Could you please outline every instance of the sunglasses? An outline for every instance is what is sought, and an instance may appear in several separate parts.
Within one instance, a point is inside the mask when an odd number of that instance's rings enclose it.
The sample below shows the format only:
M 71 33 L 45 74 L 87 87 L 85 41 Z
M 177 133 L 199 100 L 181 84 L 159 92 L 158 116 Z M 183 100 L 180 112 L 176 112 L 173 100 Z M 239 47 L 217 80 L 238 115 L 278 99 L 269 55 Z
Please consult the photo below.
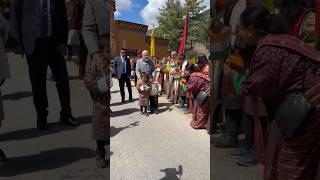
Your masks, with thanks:
M 126 53 L 122 51 L 121 53 Z

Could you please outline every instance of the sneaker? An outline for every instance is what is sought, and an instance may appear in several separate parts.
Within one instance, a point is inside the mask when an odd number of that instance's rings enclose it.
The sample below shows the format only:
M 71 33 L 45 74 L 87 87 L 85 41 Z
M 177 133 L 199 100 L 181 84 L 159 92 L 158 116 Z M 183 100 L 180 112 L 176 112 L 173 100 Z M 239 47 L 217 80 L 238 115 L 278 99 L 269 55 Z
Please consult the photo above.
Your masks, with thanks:
M 222 138 L 213 140 L 215 142 L 213 142 L 215 146 L 215 147 L 222 148 L 236 148 L 238 147 L 238 143 L 230 141 L 230 139 L 228 138 Z
M 238 165 L 245 166 L 252 166 L 257 164 L 253 150 L 254 149 L 245 149 L 244 153 L 239 159 L 237 163 Z
M 226 153 L 227 157 L 234 159 L 238 159 L 242 156 L 244 155 L 244 148 L 236 148 L 232 149 L 227 152 Z
M 184 108 L 185 107 L 181 104 L 177 104 L 175 105 L 176 107 L 182 109 L 180 108 Z
M 141 111 L 140 110 L 140 115 L 143 115 L 145 113 Z
M 147 117 L 150 115 L 148 114 L 150 113 L 146 112 L 143 114 Z

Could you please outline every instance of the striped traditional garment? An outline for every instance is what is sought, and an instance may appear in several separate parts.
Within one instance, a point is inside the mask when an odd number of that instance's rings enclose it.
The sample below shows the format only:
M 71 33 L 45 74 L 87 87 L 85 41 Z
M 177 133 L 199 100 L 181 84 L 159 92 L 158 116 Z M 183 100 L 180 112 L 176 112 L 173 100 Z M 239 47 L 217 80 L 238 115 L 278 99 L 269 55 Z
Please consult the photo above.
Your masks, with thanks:
M 286 43 L 280 46 L 276 46 L 266 45 L 260 48 L 256 53 L 253 64 L 248 75 L 242 84 L 242 93 L 245 95 L 254 95 L 262 98 L 267 108 L 269 114 L 274 114 L 279 106 L 285 98 L 287 94 L 294 92 L 304 92 L 320 82 L 320 64 L 312 62 L 310 66 L 305 62 L 306 57 L 317 58 L 319 53 L 310 48 L 306 48 L 299 43 L 295 43 L 289 40 L 288 42 L 292 42 L 296 46 L 295 50 L 283 47 Z M 269 133 L 267 150 L 264 164 L 265 168 L 264 176 L 265 180 L 315 180 L 316 175 L 320 159 L 320 113 L 318 110 L 312 118 L 306 120 L 303 125 L 297 131 L 294 137 L 290 138 L 283 137 L 277 124 L 273 121 L 269 128 Z M 287 37 L 282 35 L 282 39 Z M 292 45 L 292 43 L 287 46 Z

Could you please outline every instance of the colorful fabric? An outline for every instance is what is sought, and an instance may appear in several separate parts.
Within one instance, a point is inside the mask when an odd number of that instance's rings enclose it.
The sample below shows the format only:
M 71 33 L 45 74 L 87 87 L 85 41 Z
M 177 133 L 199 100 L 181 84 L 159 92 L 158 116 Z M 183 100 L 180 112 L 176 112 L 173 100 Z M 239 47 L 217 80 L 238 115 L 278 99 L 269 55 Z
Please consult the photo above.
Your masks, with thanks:
M 231 54 L 227 60 L 228 63 L 230 64 L 231 68 L 241 72 L 244 71 L 244 62 L 241 56 L 239 55 L 233 54 L 232 56 Z
M 137 89 L 139 93 L 139 106 L 149 106 L 149 98 L 150 90 L 151 88 L 149 84 L 142 82 L 142 80 L 141 80 L 139 81 L 138 81 L 137 85 Z
M 257 96 L 262 98 L 268 110 L 269 117 L 272 118 L 280 104 L 281 104 L 288 93 L 295 92 L 304 92 L 315 84 L 320 82 L 320 64 L 314 64 L 308 68 L 304 57 L 308 57 L 311 50 L 306 50 L 301 44 L 297 44 L 299 51 L 295 51 L 279 46 L 271 46 L 269 45 L 263 46 L 257 50 L 250 72 L 242 84 L 242 94 Z M 305 121 L 305 124 L 298 130 L 296 135 L 292 138 L 283 137 L 277 125 L 274 121 L 270 127 L 267 150 L 264 164 L 265 166 L 264 176 L 265 180 L 288 180 L 311 180 L 315 179 L 316 174 L 320 159 L 320 112 L 316 112 L 313 117 Z M 301 79 L 305 79 L 304 86 L 304 90 Z
M 192 109 L 193 115 L 192 120 L 190 124 L 194 129 L 207 129 L 209 133 L 210 131 L 210 118 L 209 120 L 210 114 L 210 104 L 209 99 L 208 97 L 202 105 L 197 104 L 196 100 L 195 102 L 194 100 L 194 106 Z M 210 78 L 201 73 L 193 73 L 190 78 L 187 86 L 186 91 L 192 94 L 192 97 L 196 97 L 199 91 L 206 91 L 211 88 L 210 87 Z

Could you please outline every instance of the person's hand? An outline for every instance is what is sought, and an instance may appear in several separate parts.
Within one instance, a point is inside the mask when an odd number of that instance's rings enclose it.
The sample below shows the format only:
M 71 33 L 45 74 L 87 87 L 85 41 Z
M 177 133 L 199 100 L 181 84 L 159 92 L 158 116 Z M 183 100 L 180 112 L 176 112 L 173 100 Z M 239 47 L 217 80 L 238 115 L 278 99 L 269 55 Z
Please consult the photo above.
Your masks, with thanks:
M 58 53 L 63 57 L 67 55 L 68 53 L 68 51 L 66 45 L 62 44 L 58 46 L 56 50 L 57 52 Z
M 0 78 L 0 87 L 4 84 L 5 80 L 4 78 Z

